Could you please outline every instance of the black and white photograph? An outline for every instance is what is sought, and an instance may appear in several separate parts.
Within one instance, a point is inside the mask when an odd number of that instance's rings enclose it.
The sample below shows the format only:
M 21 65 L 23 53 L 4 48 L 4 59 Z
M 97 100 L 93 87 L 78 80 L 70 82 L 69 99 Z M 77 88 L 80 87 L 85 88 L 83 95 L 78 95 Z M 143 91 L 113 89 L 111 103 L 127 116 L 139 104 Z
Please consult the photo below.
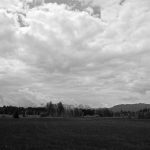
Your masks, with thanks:
M 0 0 L 0 150 L 150 150 L 150 0 Z

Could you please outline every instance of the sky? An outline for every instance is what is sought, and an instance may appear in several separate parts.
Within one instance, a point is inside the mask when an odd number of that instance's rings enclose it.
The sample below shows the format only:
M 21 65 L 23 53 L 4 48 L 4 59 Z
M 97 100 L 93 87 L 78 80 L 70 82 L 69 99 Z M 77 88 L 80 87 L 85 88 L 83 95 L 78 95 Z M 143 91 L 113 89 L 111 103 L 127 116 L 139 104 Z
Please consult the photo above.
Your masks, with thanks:
M 60 101 L 67 104 L 79 104 L 88 105 L 92 107 L 110 107 L 117 104 L 146 103 L 150 103 L 150 25 L 150 0 L 144 0 L 81 0 L 82 11 L 76 10 L 72 10 L 71 6 L 67 6 L 66 4 L 48 3 L 23 10 L 23 0 L 0 0 L 0 89 L 0 105 L 35 106 L 42 105 L 49 101 L 57 102 Z M 100 8 L 101 18 L 97 17 L 94 13 L 94 7 Z

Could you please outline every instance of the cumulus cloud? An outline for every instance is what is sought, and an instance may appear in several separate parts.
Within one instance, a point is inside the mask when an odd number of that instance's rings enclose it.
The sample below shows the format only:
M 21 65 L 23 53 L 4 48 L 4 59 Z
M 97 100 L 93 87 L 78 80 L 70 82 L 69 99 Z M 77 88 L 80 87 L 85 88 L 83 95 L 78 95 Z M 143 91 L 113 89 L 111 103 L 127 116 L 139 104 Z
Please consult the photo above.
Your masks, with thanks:
M 20 0 L 1 0 L 0 3 L 0 8 L 12 9 L 16 9 L 14 8 L 21 6 L 22 4 Z
M 95 6 L 101 10 L 101 19 L 91 15 L 86 11 L 73 11 L 70 7 L 64 4 L 62 5 L 48 3 L 40 7 L 29 9 L 24 16 L 21 4 L 14 0 L 10 2 L 1 1 L 0 6 L 7 8 L 5 9 L 0 9 L 0 26 L 2 30 L 0 32 L 0 41 L 1 45 L 0 50 L 0 91 L 2 96 L 7 100 L 13 97 L 12 103 L 22 105 L 30 102 L 37 105 L 52 99 L 56 101 L 62 100 L 66 103 L 79 103 L 88 104 L 92 106 L 111 106 L 120 103 L 146 102 L 149 103 L 150 82 L 148 78 L 150 74 L 149 69 L 150 30 L 149 32 L 150 21 L 149 0 L 134 0 L 121 2 L 118 0 L 108 0 L 107 2 L 103 0 L 82 1 L 82 5 L 89 9 L 94 9 Z M 20 26 L 20 20 L 18 20 L 18 15 L 21 15 L 21 21 L 24 21 L 24 26 Z M 14 12 L 8 12 L 9 7 L 13 8 Z M 23 100 L 20 104 L 18 99 Z

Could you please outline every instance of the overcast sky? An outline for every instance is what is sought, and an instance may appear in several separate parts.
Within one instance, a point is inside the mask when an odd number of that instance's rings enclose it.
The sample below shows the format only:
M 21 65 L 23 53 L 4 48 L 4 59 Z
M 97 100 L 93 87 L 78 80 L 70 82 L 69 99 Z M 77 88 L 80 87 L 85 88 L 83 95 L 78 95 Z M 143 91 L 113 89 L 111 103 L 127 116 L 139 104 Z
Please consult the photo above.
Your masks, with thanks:
M 82 2 L 82 5 L 87 5 L 85 11 L 73 11 L 65 5 L 51 4 L 46 4 L 42 6 L 26 10 L 22 10 L 22 2 L 18 0 L 0 0 L 0 94 L 1 104 L 22 105 L 27 105 L 32 103 L 36 105 L 44 103 L 50 100 L 55 102 L 60 100 L 69 104 L 85 104 L 96 107 L 109 107 L 117 104 L 126 103 L 150 103 L 150 0 L 127 0 L 122 3 L 118 0 L 96 0 L 90 1 L 86 0 Z M 90 15 L 94 6 L 101 8 L 101 19 Z

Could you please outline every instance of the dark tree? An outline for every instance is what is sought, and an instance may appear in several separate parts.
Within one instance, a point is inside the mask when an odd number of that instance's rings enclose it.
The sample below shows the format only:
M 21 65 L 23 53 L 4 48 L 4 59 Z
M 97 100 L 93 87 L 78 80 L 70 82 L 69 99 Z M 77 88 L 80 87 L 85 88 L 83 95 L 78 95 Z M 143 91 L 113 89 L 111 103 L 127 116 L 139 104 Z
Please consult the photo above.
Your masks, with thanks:
M 58 116 L 62 116 L 63 115 L 65 110 L 63 105 L 60 101 L 57 105 L 57 108 Z
M 13 118 L 19 118 L 19 114 L 18 109 L 16 109 L 13 115 Z
M 47 107 L 46 105 L 48 115 L 53 116 L 54 116 L 55 112 L 55 107 L 53 103 L 51 102 L 47 104 Z

